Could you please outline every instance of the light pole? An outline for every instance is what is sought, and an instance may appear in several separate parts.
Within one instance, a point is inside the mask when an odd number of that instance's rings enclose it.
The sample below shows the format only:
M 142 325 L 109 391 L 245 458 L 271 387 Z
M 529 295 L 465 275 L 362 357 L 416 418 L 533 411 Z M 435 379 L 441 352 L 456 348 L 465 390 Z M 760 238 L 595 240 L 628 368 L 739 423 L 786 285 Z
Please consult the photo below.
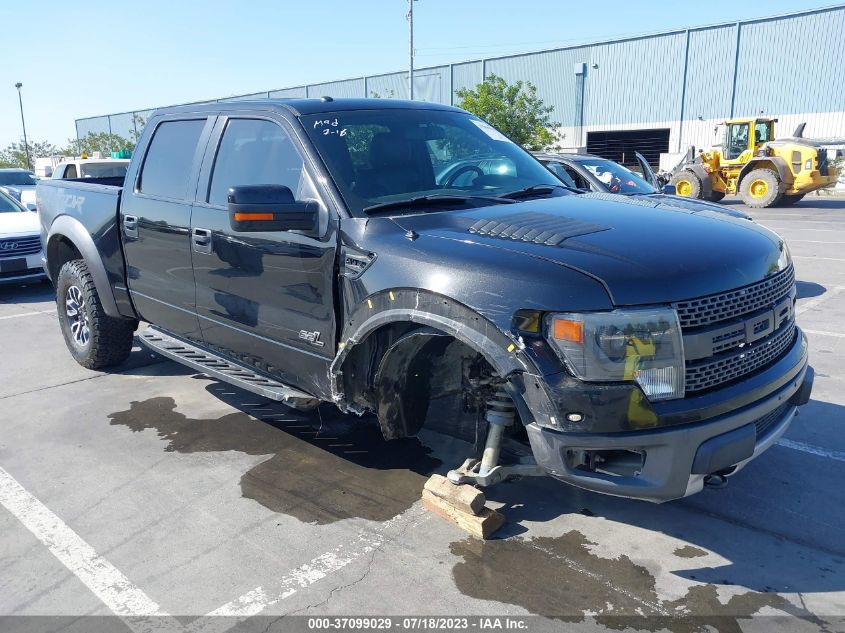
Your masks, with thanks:
M 413 33 L 413 5 L 415 0 L 408 0 L 408 8 L 409 6 L 407 17 L 409 24 L 409 73 L 408 77 L 409 85 L 409 99 L 414 100 L 414 87 L 413 83 L 414 73 L 414 56 Z
M 22 82 L 18 82 L 14 85 L 16 86 L 18 93 L 22 124 L 24 144 L 27 163 L 27 169 L 31 171 L 32 167 L 26 133 L 24 113 L 23 110 L 21 92 Z

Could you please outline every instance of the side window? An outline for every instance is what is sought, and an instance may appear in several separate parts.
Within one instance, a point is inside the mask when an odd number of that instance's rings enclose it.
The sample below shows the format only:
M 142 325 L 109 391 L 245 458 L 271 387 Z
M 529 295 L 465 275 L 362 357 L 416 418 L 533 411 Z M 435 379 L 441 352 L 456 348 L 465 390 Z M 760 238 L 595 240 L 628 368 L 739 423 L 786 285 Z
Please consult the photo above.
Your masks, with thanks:
M 69 164 L 64 167 L 64 173 L 61 177 L 66 179 L 73 178 L 78 178 L 76 166 L 75 164 Z
M 226 125 L 214 164 L 208 196 L 208 203 L 223 206 L 227 205 L 227 192 L 230 187 L 240 185 L 274 184 L 288 186 L 295 198 L 312 197 L 302 195 L 307 181 L 305 176 L 303 160 L 287 133 L 277 124 L 271 121 L 252 119 L 230 119 Z
M 145 194 L 183 200 L 188 197 L 187 189 L 197 145 L 206 121 L 200 120 L 171 121 L 162 123 L 157 127 L 144 160 L 141 174 L 139 190 Z

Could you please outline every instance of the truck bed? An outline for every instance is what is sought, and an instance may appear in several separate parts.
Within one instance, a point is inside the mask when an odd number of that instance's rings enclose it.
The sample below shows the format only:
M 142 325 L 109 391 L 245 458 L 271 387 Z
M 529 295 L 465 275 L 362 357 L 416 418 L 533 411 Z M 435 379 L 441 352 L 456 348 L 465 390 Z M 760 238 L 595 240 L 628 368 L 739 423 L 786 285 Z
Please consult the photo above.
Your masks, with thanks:
M 100 255 L 111 286 L 125 286 L 125 271 L 118 228 L 120 203 L 124 179 L 120 177 L 43 180 L 39 182 L 36 188 L 37 205 L 40 215 L 42 244 L 46 253 L 52 226 L 57 222 L 79 224 L 91 238 Z

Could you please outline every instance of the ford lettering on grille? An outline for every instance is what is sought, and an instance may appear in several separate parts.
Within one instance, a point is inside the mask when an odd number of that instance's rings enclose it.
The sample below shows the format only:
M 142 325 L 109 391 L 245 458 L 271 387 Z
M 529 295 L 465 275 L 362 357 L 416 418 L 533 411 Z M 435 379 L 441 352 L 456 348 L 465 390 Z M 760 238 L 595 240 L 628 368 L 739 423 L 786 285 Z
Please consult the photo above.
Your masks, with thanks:
M 686 393 L 690 394 L 714 388 L 760 370 L 783 356 L 791 346 L 795 338 L 794 303 L 796 293 L 792 266 L 776 275 L 750 286 L 707 297 L 676 303 L 682 326 L 686 368 Z

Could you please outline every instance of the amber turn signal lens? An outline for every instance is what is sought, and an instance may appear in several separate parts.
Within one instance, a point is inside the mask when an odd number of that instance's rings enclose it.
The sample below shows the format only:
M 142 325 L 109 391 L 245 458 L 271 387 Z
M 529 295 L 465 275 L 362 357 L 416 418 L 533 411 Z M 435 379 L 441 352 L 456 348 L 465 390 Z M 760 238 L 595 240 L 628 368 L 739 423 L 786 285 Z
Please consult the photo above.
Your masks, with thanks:
M 274 213 L 235 213 L 233 218 L 237 221 L 270 221 L 274 220 Z
M 583 322 L 579 321 L 563 319 L 555 319 L 553 322 L 553 337 L 558 340 L 563 340 L 578 343 L 583 343 L 584 335 Z

